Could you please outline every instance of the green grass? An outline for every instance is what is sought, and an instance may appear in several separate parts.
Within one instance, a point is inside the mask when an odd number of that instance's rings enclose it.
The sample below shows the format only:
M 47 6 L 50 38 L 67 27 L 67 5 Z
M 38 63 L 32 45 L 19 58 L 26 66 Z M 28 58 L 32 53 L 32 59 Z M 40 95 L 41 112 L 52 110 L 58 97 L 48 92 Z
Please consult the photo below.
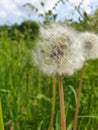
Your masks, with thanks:
M 5 35 L 5 32 L 0 39 L 0 96 L 2 100 L 3 114 L 5 129 L 5 130 L 9 130 L 10 125 L 13 124 L 14 130 L 47 130 L 49 125 L 51 109 L 52 87 L 52 77 L 48 77 L 42 74 L 35 68 L 32 61 L 31 51 L 30 49 L 32 44 L 33 47 L 33 41 L 29 40 L 25 41 L 23 37 L 18 37 L 18 40 L 12 40 Z M 91 61 L 87 62 L 85 70 L 85 73 L 83 83 L 83 87 L 81 100 L 81 104 L 79 112 L 79 115 L 78 130 L 97 130 L 98 128 L 98 60 L 94 60 L 96 61 Z M 76 92 L 78 87 L 79 81 L 80 72 L 76 72 L 72 77 L 66 77 L 66 75 L 63 79 L 64 91 L 66 107 L 67 123 L 68 130 L 71 130 L 75 111 L 76 97 Z M 56 101 L 55 115 L 54 122 L 54 126 L 55 130 L 60 130 L 60 115 L 58 87 L 58 85 L 57 84 Z
M 3 119 L 2 109 L 1 98 L 0 100 L 0 129 L 3 130 L 4 130 L 4 126 Z

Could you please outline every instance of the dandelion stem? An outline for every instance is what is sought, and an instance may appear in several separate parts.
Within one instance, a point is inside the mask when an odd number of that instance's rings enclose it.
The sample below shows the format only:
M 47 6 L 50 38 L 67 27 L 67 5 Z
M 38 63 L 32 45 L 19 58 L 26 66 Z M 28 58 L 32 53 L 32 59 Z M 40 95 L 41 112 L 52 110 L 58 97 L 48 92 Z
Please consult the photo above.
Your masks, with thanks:
M 61 124 L 62 130 L 66 130 L 66 123 L 65 112 L 64 99 L 64 94 L 62 80 L 62 76 L 59 76 L 58 78 L 59 86 L 59 90 L 60 102 L 60 106 L 61 120 Z
M 54 130 L 53 125 L 54 117 L 55 109 L 55 105 L 56 91 L 56 79 L 54 75 L 53 77 L 53 85 L 52 90 L 53 88 L 52 93 L 52 106 L 50 119 L 49 130 Z
M 80 103 L 81 94 L 82 88 L 83 77 L 84 71 L 85 66 L 84 66 L 81 71 L 80 78 L 79 86 L 77 96 L 77 101 L 75 114 L 74 121 L 74 125 L 73 130 L 77 130 L 78 119 L 78 115 Z
M 11 123 L 9 129 L 10 130 L 14 130 L 13 123 Z

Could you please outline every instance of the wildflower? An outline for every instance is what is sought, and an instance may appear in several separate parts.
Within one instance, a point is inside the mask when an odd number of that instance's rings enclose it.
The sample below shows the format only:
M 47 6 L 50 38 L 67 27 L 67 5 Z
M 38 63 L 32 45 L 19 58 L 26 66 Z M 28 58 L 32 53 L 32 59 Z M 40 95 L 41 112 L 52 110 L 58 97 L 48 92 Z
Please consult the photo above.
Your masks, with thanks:
M 85 32 L 80 34 L 79 39 L 82 43 L 82 45 L 84 49 L 84 53 L 87 60 L 90 59 L 94 59 L 98 58 L 98 36 L 96 34 L 89 32 Z
M 51 24 L 40 28 L 40 32 L 41 40 L 37 43 L 34 53 L 33 51 L 34 60 L 36 64 L 42 72 L 43 71 L 45 74 L 50 75 L 62 75 L 64 74 L 71 75 L 76 71 L 82 67 L 85 60 L 83 52 L 81 49 L 81 44 L 75 37 L 75 32 L 71 29 L 64 25 L 58 24 Z

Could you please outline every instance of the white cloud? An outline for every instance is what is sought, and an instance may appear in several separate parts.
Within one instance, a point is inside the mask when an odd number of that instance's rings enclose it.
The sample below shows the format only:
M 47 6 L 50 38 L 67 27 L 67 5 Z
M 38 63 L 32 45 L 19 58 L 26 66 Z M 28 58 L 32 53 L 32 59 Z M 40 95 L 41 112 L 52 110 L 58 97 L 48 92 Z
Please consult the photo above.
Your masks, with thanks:
M 75 6 L 77 9 L 79 7 L 82 11 L 86 11 L 89 15 L 91 13 L 91 9 L 90 4 L 91 6 L 90 0 L 76 0 L 72 1 L 74 0 L 69 0 L 69 10 L 74 10 Z
M 0 17 L 3 18 L 7 17 L 6 16 L 6 13 L 3 11 L 0 12 Z
M 27 7 L 23 7 L 23 5 L 27 3 L 31 3 L 36 7 L 38 8 L 40 13 L 44 13 L 44 10 L 47 11 L 47 10 L 51 10 L 54 6 L 57 1 L 58 0 L 3 0 L 4 1 L 0 1 L 0 25 L 7 24 L 11 24 L 17 22 L 19 23 L 20 22 L 24 19 L 30 19 L 30 18 L 34 20 L 38 20 L 39 19 L 36 14 L 32 11 L 31 10 L 31 9 Z M 85 1 L 81 0 L 69 0 L 70 4 L 68 3 L 64 4 L 66 5 L 61 4 L 58 6 L 57 7 L 55 11 L 53 12 L 57 12 L 58 16 L 58 19 L 64 19 L 66 17 L 72 17 L 74 10 L 73 5 L 74 7 L 79 5 L 81 1 L 83 1 L 82 5 L 81 6 L 81 11 L 85 10 L 89 15 L 92 11 L 92 9 L 91 5 L 94 7 L 97 5 L 98 5 L 98 0 L 83 0 Z M 43 9 L 41 5 L 40 4 L 41 1 L 43 1 L 45 4 L 45 8 Z M 78 17 L 77 14 L 76 17 Z M 91 3 L 96 3 L 94 4 Z
M 31 3 L 36 7 L 38 8 L 40 13 L 44 13 L 44 10 L 40 4 L 40 2 L 43 0 L 2 0 L 4 1 L 0 1 L 0 8 L 1 6 L 0 11 L 0 18 L 2 18 L 2 20 L 0 20 L 0 24 L 2 24 L 11 23 L 9 24 L 14 23 L 15 23 L 15 19 L 16 20 L 19 22 L 23 20 L 24 19 L 28 19 L 31 15 L 31 19 L 33 16 L 33 20 L 35 18 L 36 21 L 38 19 L 36 15 L 32 12 L 30 8 L 26 7 L 23 7 L 23 5 L 27 3 Z M 44 0 L 45 4 L 45 11 L 49 10 L 50 8 L 51 10 L 57 0 L 51 1 L 53 0 L 46 1 L 48 0 Z M 2 22 L 3 19 L 3 23 Z
M 74 0 L 69 0 L 70 3 L 74 5 L 72 6 L 77 6 L 81 5 L 82 6 L 86 6 L 86 7 L 90 5 L 90 0 L 78 0 L 72 1 Z

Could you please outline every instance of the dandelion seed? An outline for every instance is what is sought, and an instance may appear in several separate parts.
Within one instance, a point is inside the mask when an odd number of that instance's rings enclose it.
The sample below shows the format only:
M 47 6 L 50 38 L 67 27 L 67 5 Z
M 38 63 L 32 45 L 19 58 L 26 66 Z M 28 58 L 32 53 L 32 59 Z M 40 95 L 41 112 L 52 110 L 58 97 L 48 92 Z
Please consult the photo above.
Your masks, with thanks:
M 80 34 L 79 39 L 82 43 L 82 46 L 84 49 L 85 56 L 87 60 L 90 59 L 94 59 L 98 58 L 98 36 L 96 34 L 89 32 L 85 32 Z
M 75 37 L 75 32 L 71 29 L 64 25 L 58 24 L 53 24 L 43 27 L 40 28 L 40 32 L 41 40 L 37 43 L 35 51 L 33 52 L 34 58 L 34 60 L 36 64 L 42 72 L 43 71 L 45 74 L 50 75 L 65 75 L 63 74 L 71 75 L 76 71 L 82 67 L 85 60 L 83 52 L 81 49 L 81 44 Z

